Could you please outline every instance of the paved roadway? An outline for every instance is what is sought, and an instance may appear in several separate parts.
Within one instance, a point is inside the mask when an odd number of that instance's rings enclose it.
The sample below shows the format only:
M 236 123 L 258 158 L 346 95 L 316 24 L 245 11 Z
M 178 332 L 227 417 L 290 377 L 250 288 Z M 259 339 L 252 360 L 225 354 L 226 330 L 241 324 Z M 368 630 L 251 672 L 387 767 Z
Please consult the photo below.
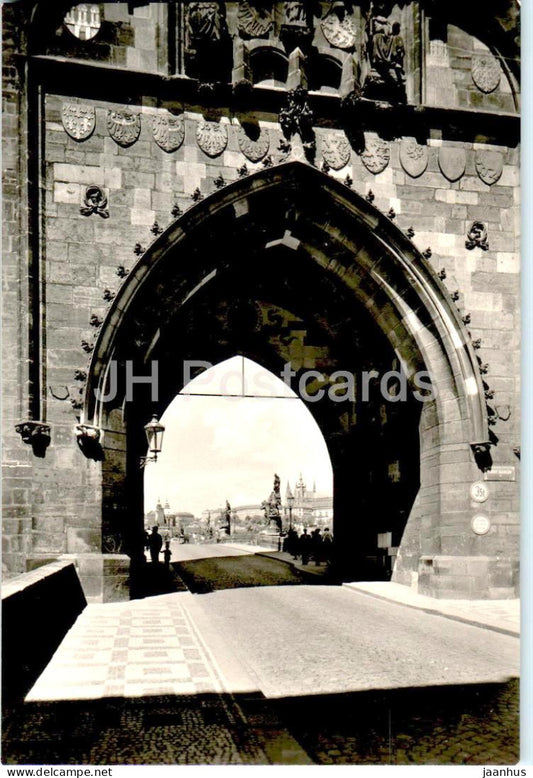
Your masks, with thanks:
M 4 723 L 4 753 L 10 763 L 169 764 L 377 764 L 512 764 L 517 759 L 518 685 L 519 639 L 367 596 L 339 586 L 277 585 L 295 582 L 289 565 L 225 545 L 195 546 L 173 544 L 173 563 L 187 564 L 189 578 L 197 577 L 209 593 L 192 595 L 184 592 L 109 606 L 89 606 L 67 639 L 43 675 L 39 686 L 46 692 L 46 674 L 53 695 L 33 695 L 34 702 L 9 713 Z M 93 689 L 93 698 L 63 702 L 62 685 L 81 683 L 101 685 L 102 695 Z M 157 669 L 157 683 L 147 697 L 132 698 L 131 684 Z M 227 588 L 236 564 L 248 587 L 255 578 L 258 588 Z M 166 669 L 173 685 L 159 691 Z

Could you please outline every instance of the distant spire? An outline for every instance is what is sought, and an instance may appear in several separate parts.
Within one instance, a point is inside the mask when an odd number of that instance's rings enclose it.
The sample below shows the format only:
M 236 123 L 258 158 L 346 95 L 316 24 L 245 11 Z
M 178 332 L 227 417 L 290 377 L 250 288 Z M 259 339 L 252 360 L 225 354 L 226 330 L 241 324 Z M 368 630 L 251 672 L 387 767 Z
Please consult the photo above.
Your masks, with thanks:
M 286 499 L 294 497 L 293 496 L 288 480 L 286 489 L 285 496 Z
M 313 493 L 316 493 L 316 479 L 313 479 Z

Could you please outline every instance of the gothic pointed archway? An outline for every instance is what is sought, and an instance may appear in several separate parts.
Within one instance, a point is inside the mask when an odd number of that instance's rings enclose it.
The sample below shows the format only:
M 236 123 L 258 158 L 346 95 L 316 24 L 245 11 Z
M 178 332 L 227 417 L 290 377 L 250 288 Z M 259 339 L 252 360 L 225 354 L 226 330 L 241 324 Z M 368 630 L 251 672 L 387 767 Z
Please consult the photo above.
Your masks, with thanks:
M 373 576 L 378 535 L 387 535 L 396 555 L 395 579 L 408 583 L 413 575 L 431 576 L 438 556 L 460 558 L 477 553 L 475 538 L 464 541 L 464 528 L 470 520 L 469 485 L 480 474 L 471 447 L 488 449 L 489 437 L 481 378 L 467 333 L 452 300 L 427 261 L 391 221 L 353 191 L 310 166 L 293 161 L 239 180 L 198 203 L 157 238 L 131 271 L 111 307 L 96 344 L 87 383 L 82 423 L 102 429 L 103 534 L 123 532 L 132 552 L 142 524 L 142 479 L 138 477 L 137 460 L 144 452 L 143 426 L 152 410 L 161 413 L 184 384 L 183 361 L 200 360 L 214 364 L 235 353 L 248 356 L 278 375 L 289 362 L 298 383 L 306 370 L 317 371 L 315 385 L 304 383 L 310 395 L 322 391 L 324 400 L 308 402 L 327 442 L 334 469 L 334 527 L 342 566 L 347 578 Z M 404 402 L 384 399 L 370 376 L 365 398 L 362 375 L 401 369 L 408 381 Z M 158 397 L 152 397 L 149 385 L 138 385 L 133 397 L 126 397 L 125 370 L 136 376 L 150 373 L 156 363 L 158 375 Z M 357 396 L 343 402 L 331 401 L 331 385 L 341 377 L 339 371 L 356 375 Z M 418 400 L 420 373 L 428 373 L 437 396 Z M 117 366 L 118 392 L 108 391 Z M 354 494 L 354 475 L 364 485 Z

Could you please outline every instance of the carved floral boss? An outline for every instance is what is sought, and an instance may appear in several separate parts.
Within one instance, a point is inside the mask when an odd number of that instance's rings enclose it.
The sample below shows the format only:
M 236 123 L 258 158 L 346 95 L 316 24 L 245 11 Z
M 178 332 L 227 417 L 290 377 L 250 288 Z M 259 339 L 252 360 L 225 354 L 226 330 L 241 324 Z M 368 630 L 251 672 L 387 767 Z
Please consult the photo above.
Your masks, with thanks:
M 105 219 L 109 218 L 109 212 L 107 208 L 108 200 L 105 194 L 101 188 L 95 185 L 87 187 L 84 197 L 84 204 L 80 209 L 80 213 L 85 216 L 90 216 L 93 214 L 97 214 Z

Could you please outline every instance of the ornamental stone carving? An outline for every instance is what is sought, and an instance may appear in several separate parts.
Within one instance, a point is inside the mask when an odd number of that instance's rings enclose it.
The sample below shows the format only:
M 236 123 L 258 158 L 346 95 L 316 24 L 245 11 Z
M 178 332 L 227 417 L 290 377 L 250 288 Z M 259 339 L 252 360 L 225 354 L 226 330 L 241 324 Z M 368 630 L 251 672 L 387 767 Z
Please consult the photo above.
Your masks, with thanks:
M 464 175 L 466 166 L 466 153 L 464 148 L 448 146 L 440 146 L 438 156 L 439 168 L 447 180 L 454 182 L 458 180 Z
M 375 175 L 381 173 L 388 166 L 390 159 L 390 143 L 376 136 L 371 136 L 365 135 L 365 149 L 361 155 L 361 160 L 366 168 Z
M 405 46 L 399 22 L 389 22 L 384 16 L 374 16 L 369 21 L 367 28 L 367 54 L 370 71 L 365 81 L 364 90 L 365 96 L 374 99 L 390 100 L 396 102 L 404 102 L 406 98 L 405 89 L 405 72 L 404 68 Z
M 270 146 L 270 136 L 268 130 L 261 130 L 259 136 L 255 139 L 251 138 L 247 133 L 244 127 L 240 126 L 238 130 L 238 141 L 239 149 L 248 160 L 254 163 L 261 161 L 268 153 Z
M 202 151 L 210 157 L 216 157 L 223 153 L 226 148 L 228 141 L 228 134 L 226 125 L 210 121 L 201 121 L 198 126 L 196 136 L 198 145 Z
M 347 14 L 345 2 L 333 2 L 325 18 L 321 23 L 321 28 L 324 36 L 331 46 L 337 48 L 344 50 L 349 50 L 354 48 L 356 41 L 356 32 L 354 24 L 352 20 Z
M 476 153 L 475 164 L 476 170 L 480 179 L 485 183 L 490 186 L 496 183 L 501 177 L 503 170 L 503 157 L 501 153 L 497 151 L 484 150 L 478 150 Z
M 406 173 L 413 178 L 418 178 L 424 173 L 428 165 L 429 157 L 428 147 L 419 143 L 413 138 L 403 138 L 400 144 L 400 161 L 403 168 Z
M 83 424 L 76 425 L 76 437 L 78 445 L 84 456 L 95 461 L 101 461 L 104 459 L 102 446 L 100 442 L 101 430 L 95 426 Z
M 338 133 L 328 133 L 322 137 L 321 149 L 324 160 L 331 169 L 335 170 L 339 170 L 346 166 L 350 161 L 351 157 L 351 147 L 345 135 Z
M 484 93 L 490 93 L 496 90 L 499 85 L 501 77 L 501 70 L 500 65 L 496 58 L 490 54 L 475 56 L 472 62 L 472 79 L 477 88 Z
M 185 123 L 182 115 L 177 117 L 167 114 L 160 113 L 152 116 L 152 130 L 154 139 L 157 145 L 166 152 L 172 152 L 181 147 L 185 137 Z
M 488 238 L 486 225 L 480 221 L 474 221 L 468 231 L 465 246 L 468 250 L 472 250 L 477 247 L 478 247 L 485 251 L 489 250 Z
M 308 14 L 308 10 L 305 2 L 285 2 L 283 20 L 280 31 L 280 37 L 289 53 L 299 46 L 304 48 L 312 39 L 314 30 L 309 23 Z
M 224 32 L 224 25 L 219 2 L 191 2 L 187 4 L 187 29 L 188 43 L 189 47 L 194 47 L 199 43 L 220 41 Z
M 261 6 L 261 4 L 254 4 L 253 0 L 240 0 L 238 12 L 238 27 L 241 37 L 248 38 L 262 38 L 267 36 L 273 28 L 273 15 L 272 10 Z
M 70 137 L 77 141 L 83 141 L 90 137 L 95 129 L 96 117 L 94 106 L 88 105 L 68 103 L 64 103 L 62 107 L 62 123 L 65 130 Z
M 303 148 L 307 157 L 311 157 L 314 155 L 316 148 L 315 136 L 313 128 L 314 115 L 312 110 L 307 101 L 307 91 L 301 87 L 297 88 L 287 93 L 287 102 L 280 112 L 279 117 L 279 121 L 281 128 L 286 140 L 290 143 L 292 136 L 299 135 L 302 143 Z
M 119 145 L 125 147 L 131 146 L 138 139 L 141 129 L 141 119 L 140 114 L 127 110 L 121 111 L 109 110 L 107 116 L 107 127 L 110 137 Z
M 84 197 L 84 204 L 80 209 L 80 213 L 85 216 L 89 216 L 96 214 L 106 219 L 109 218 L 109 212 L 107 208 L 108 200 L 103 190 L 99 186 L 93 185 L 87 188 Z
M 31 446 L 35 456 L 41 458 L 45 457 L 46 450 L 50 443 L 51 437 L 50 425 L 40 421 L 28 420 L 15 425 L 15 430 L 20 435 L 23 442 Z

